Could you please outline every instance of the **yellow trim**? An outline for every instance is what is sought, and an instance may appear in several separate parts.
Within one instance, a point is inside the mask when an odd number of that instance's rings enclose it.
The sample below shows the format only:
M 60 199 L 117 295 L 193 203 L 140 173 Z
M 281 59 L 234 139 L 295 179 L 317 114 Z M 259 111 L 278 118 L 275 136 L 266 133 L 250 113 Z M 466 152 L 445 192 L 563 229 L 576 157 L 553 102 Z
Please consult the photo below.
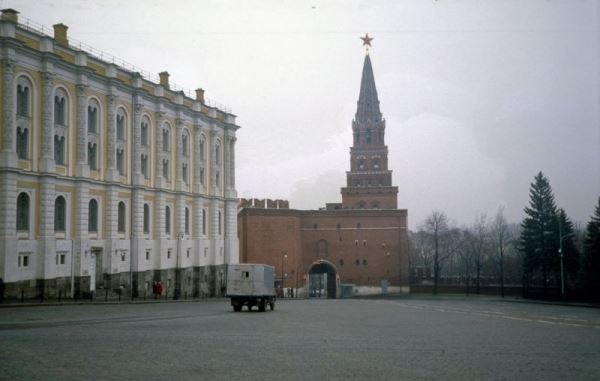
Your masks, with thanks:
M 103 76 L 106 76 L 106 69 L 102 66 L 98 64 L 91 62 L 91 61 L 88 57 L 87 66 L 89 68 L 90 68 L 95 71 L 99 74 Z
M 16 33 L 15 36 L 16 39 L 22 42 L 27 46 L 36 50 L 40 50 L 40 42 L 36 40 L 29 38 L 22 34 Z
M 63 50 L 59 48 L 55 47 L 54 52 L 54 54 L 58 55 L 61 59 L 69 63 L 74 64 L 75 64 L 75 55 L 70 54 Z

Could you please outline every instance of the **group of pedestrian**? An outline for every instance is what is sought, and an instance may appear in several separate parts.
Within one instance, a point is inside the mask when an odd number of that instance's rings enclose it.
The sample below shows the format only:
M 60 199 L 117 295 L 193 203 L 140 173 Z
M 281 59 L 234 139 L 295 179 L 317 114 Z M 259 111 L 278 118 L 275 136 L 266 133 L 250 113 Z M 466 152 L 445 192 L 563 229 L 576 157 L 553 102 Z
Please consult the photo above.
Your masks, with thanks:
M 161 297 L 163 290 L 163 286 L 161 282 L 159 281 L 154 281 L 153 288 L 153 294 L 155 299 L 159 299 Z

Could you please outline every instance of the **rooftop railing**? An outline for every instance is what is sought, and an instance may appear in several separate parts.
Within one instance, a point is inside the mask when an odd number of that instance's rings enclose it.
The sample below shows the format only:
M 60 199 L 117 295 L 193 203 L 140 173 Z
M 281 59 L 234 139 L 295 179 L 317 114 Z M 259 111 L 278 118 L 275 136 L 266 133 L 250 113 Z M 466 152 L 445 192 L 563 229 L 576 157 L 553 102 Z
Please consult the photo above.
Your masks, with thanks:
M 93 57 L 101 61 L 111 63 L 131 73 L 139 73 L 145 79 L 156 84 L 160 83 L 159 76 L 136 66 L 120 58 L 91 46 L 76 39 L 69 37 L 68 40 L 70 48 L 84 52 Z M 19 16 L 19 20 L 18 25 L 22 28 L 38 35 L 52 37 L 54 30 L 25 17 Z M 169 89 L 176 92 L 181 92 L 187 97 L 191 99 L 195 99 L 195 93 L 191 90 L 170 81 Z M 218 109 L 227 113 L 231 113 L 231 108 L 213 100 L 205 97 L 204 102 L 207 106 Z

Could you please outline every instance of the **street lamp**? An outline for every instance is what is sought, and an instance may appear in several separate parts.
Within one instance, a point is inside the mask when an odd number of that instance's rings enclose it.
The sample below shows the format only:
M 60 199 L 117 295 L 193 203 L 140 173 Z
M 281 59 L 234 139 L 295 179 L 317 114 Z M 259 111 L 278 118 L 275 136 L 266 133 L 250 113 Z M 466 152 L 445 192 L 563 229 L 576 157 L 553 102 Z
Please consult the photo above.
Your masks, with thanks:
M 180 254 L 182 241 L 184 237 L 184 233 L 181 232 L 177 234 L 177 254 L 176 258 L 175 281 L 175 288 L 173 297 L 175 300 L 179 299 L 181 292 L 181 277 Z
M 282 294 L 284 291 L 284 281 L 285 277 L 284 272 L 284 259 L 287 259 L 287 254 L 285 253 L 284 252 L 282 257 L 281 264 L 281 277 L 282 281 L 281 284 L 282 290 Z
M 563 240 L 566 238 L 574 235 L 574 233 L 570 233 L 563 236 L 562 233 L 562 224 L 559 216 L 559 248 L 558 252 L 560 257 L 561 275 L 561 294 L 563 298 L 565 293 L 564 272 L 563 250 Z

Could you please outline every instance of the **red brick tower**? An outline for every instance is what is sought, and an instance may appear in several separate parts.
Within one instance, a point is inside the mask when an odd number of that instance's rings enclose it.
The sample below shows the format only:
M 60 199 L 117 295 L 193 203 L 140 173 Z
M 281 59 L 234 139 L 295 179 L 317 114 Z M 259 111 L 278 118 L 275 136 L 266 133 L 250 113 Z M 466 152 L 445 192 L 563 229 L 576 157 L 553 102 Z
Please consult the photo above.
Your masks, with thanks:
M 350 150 L 351 162 L 351 167 L 347 174 L 347 185 L 341 189 L 342 197 L 342 209 L 397 209 L 397 198 L 398 188 L 392 185 L 392 171 L 388 169 L 388 149 L 384 142 L 385 122 L 380 111 L 379 104 L 370 57 L 367 49 L 364 62 L 357 111 L 352 123 L 353 135 L 353 145 Z M 365 45 L 370 46 L 370 39 L 367 35 L 363 40 Z

